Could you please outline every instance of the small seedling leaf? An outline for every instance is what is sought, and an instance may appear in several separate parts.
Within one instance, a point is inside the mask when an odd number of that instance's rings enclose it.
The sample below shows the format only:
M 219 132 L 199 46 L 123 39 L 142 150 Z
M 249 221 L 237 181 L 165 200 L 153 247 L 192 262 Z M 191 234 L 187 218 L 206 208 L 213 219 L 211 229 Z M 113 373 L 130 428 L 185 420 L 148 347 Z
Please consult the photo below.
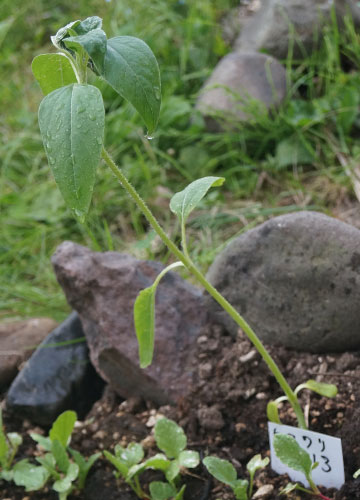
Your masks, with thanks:
M 152 286 L 140 291 L 136 299 L 134 306 L 134 321 L 136 334 L 138 342 L 139 350 L 140 367 L 145 368 L 151 364 L 153 358 L 154 346 L 155 314 L 155 300 L 156 288 Z
M 181 466 L 187 468 L 194 468 L 198 466 L 200 462 L 200 460 L 199 453 L 195 451 L 185 450 L 179 454 L 178 460 L 180 465 Z
M 175 500 L 182 500 L 183 498 L 186 487 L 186 485 L 183 485 L 177 494 L 176 493 Z
M 77 418 L 77 416 L 75 412 L 71 410 L 68 410 L 59 415 L 53 424 L 50 430 L 49 435 L 51 441 L 53 442 L 57 440 L 61 443 L 64 448 L 69 444 L 71 435 Z
M 267 457 L 266 456 L 263 460 L 260 454 L 256 454 L 247 464 L 247 469 L 252 477 L 256 472 L 256 471 L 265 467 L 269 464 L 269 458 Z
M 278 410 L 278 406 L 276 402 L 274 401 L 270 401 L 267 405 L 267 417 L 270 422 L 278 423 L 279 424 L 281 423 Z
M 42 466 L 37 466 L 33 464 L 29 463 L 27 459 L 25 459 L 18 462 L 14 465 L 13 472 L 13 479 L 16 485 L 24 487 L 28 491 L 32 491 L 41 489 L 45 484 L 49 476 L 49 472 Z
M 237 474 L 235 469 L 233 465 L 229 461 L 221 459 L 213 456 L 209 456 L 202 460 L 209 473 L 215 477 L 219 481 L 232 487 L 237 479 Z
M 144 455 L 144 451 L 140 443 L 131 442 L 126 448 L 121 448 L 120 446 L 115 448 L 116 456 L 121 460 L 129 467 L 133 465 L 137 464 L 143 459 Z
M 50 474 L 51 475 L 55 475 L 55 477 L 57 473 L 56 470 L 56 461 L 52 453 L 48 453 L 41 457 L 36 457 L 36 461 L 46 468 Z
M 225 179 L 222 177 L 204 177 L 191 183 L 183 190 L 175 194 L 170 201 L 170 210 L 177 215 L 181 223 L 185 223 L 190 213 L 198 204 L 206 194 L 211 187 L 220 186 L 224 183 Z
M 180 473 L 180 465 L 178 460 L 176 459 L 172 461 L 171 461 L 169 467 L 165 473 L 165 476 L 167 480 L 168 481 L 172 483 L 173 483 Z
M 0 432 L 0 465 L 5 468 L 7 465 L 7 461 L 9 449 L 9 447 L 7 443 L 6 438 L 3 432 Z
M 51 451 L 53 455 L 55 458 L 57 465 L 61 471 L 65 474 L 66 474 L 70 464 L 69 459 L 64 446 L 56 439 L 52 441 L 52 446 Z
M 124 479 L 127 478 L 128 472 L 129 472 L 129 468 L 118 458 L 109 452 L 105 450 L 104 453 L 105 456 L 119 472 Z
M 53 485 L 53 489 L 59 493 L 63 493 L 68 491 L 71 490 L 72 484 L 72 483 L 77 477 L 79 472 L 79 468 L 77 464 L 73 463 L 70 463 L 69 467 L 66 474 L 62 479 L 55 481 Z
M 37 433 L 30 433 L 31 438 L 35 441 L 46 451 L 50 451 L 51 449 L 51 441 L 49 437 L 45 437 Z
M 155 438 L 158 448 L 165 453 L 168 458 L 177 458 L 181 452 L 186 448 L 187 442 L 186 436 L 182 428 L 173 421 L 165 418 L 161 418 L 163 419 L 158 420 L 155 426 Z
M 6 434 L 12 448 L 16 449 L 22 444 L 23 440 L 22 436 L 19 434 L 15 432 L 10 432 Z
M 83 457 L 81 453 L 76 450 L 70 449 L 69 450 L 79 468 L 78 483 L 78 488 L 83 489 L 85 485 L 86 478 L 90 469 L 95 462 L 102 454 L 99 452 L 92 455 L 87 460 Z
M 150 483 L 149 488 L 152 500 L 167 500 L 175 496 L 176 494 L 176 489 L 171 485 L 169 483 L 157 481 L 154 481 Z
M 336 386 L 334 384 L 330 384 L 318 382 L 314 380 L 310 379 L 303 384 L 301 385 L 305 388 L 309 389 L 316 393 L 329 398 L 332 398 L 336 396 L 338 391 Z
M 355 478 L 355 479 L 359 477 L 360 477 L 360 469 L 359 469 L 354 473 L 353 478 Z
M 60 53 L 58 54 L 42 54 L 35 57 L 32 63 L 32 71 L 41 88 L 44 95 L 46 95 L 59 88 L 77 82 L 76 76 L 69 60 L 65 55 Z
M 152 134 L 156 127 L 159 115 L 161 102 L 161 88 L 159 67 L 155 57 L 151 50 L 146 43 L 137 38 L 129 36 L 121 36 L 108 39 L 104 66 L 104 70 L 101 74 L 105 79 L 120 95 L 131 103 L 138 112 L 144 121 L 148 130 L 148 134 Z
M 287 494 L 292 492 L 298 488 L 298 485 L 293 483 L 289 483 L 280 491 L 280 495 L 287 495 Z
M 248 486 L 248 481 L 246 480 L 236 480 L 236 481 L 232 486 L 232 487 L 236 500 L 248 500 L 248 496 L 247 492 Z
M 61 41 L 67 36 L 69 31 L 71 30 L 75 31 L 77 26 L 81 24 L 81 20 L 77 20 L 72 22 L 71 22 L 66 25 L 58 30 L 56 34 L 53 36 L 51 36 L 51 40 L 53 44 L 56 48 L 61 49 Z
M 274 437 L 274 447 L 276 456 L 287 466 L 304 474 L 308 478 L 311 472 L 312 468 L 312 463 L 311 459 L 309 455 L 297 442 L 293 437 L 285 434 L 276 434 Z
M 4 470 L 0 470 L 0 479 L 2 479 L 6 481 L 12 481 L 13 479 L 13 475 L 14 473 L 12 468 L 12 470 L 8 470 L 2 469 Z
M 68 37 L 63 40 L 64 45 L 68 48 L 80 53 L 83 48 L 92 60 L 96 68 L 99 73 L 104 73 L 104 63 L 106 51 L 107 44 L 107 40 L 106 35 L 104 31 L 100 29 L 95 29 L 83 35 L 78 36 L 74 37 Z
M 56 90 L 47 95 L 40 104 L 39 111 L 39 125 L 50 167 L 61 192 L 67 204 L 83 220 L 90 205 L 95 178 L 95 172 L 100 160 L 103 138 L 105 113 L 101 93 L 96 87 L 89 85 L 72 84 Z

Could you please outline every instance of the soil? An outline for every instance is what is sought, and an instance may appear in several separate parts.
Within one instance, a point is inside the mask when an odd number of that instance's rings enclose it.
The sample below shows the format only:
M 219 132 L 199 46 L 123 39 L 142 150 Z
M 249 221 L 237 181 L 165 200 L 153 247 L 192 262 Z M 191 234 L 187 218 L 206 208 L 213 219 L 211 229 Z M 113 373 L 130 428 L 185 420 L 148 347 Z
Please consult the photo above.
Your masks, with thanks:
M 265 364 L 245 336 L 240 332 L 236 341 L 218 326 L 207 327 L 199 339 L 196 364 L 197 380 L 189 397 L 179 402 L 177 406 L 156 408 L 151 403 L 136 399 L 122 400 L 107 386 L 101 400 L 95 404 L 85 421 L 76 423 L 71 446 L 87 456 L 97 451 L 110 450 L 118 443 L 125 445 L 132 441 L 141 441 L 149 456 L 157 452 L 152 432 L 156 419 L 163 415 L 174 420 L 184 428 L 188 439 L 188 449 L 198 450 L 202 456 L 209 454 L 231 460 L 238 472 L 240 478 L 247 477 L 246 464 L 254 454 L 261 453 L 262 457 L 269 456 L 266 410 L 266 402 L 281 395 L 279 387 Z M 360 500 L 360 479 L 352 479 L 353 474 L 360 466 L 360 352 L 324 355 L 294 352 L 281 348 L 270 347 L 270 351 L 292 387 L 310 378 L 338 385 L 339 393 L 334 399 L 328 399 L 306 391 L 302 391 L 302 405 L 308 418 L 310 429 L 342 438 L 346 483 L 340 491 L 321 489 L 323 494 L 334 500 Z M 135 496 L 124 483 L 114 477 L 112 467 L 104 458 L 100 458 L 90 471 L 84 491 L 71 494 L 69 500 L 136 500 Z M 229 488 L 211 479 L 203 467 L 199 467 L 183 477 L 187 485 L 184 500 L 229 500 L 235 498 Z M 28 433 L 33 431 L 47 433 L 47 429 L 42 429 L 5 412 L 4 421 L 7 431 L 22 432 L 24 442 L 19 451 L 18 458 L 31 457 L 39 453 Z M 262 486 L 267 485 L 268 494 L 257 498 L 273 500 L 283 498 L 278 492 L 288 483 L 288 477 L 274 474 L 269 466 L 256 474 L 255 491 Z M 0 500 L 44 500 L 57 499 L 57 494 L 51 490 L 27 493 L 9 483 L 2 483 Z M 280 412 L 282 422 L 291 425 L 297 425 L 292 410 L 285 404 Z M 305 493 L 297 492 L 290 495 L 293 499 L 313 498 Z M 145 489 L 150 477 L 144 477 Z

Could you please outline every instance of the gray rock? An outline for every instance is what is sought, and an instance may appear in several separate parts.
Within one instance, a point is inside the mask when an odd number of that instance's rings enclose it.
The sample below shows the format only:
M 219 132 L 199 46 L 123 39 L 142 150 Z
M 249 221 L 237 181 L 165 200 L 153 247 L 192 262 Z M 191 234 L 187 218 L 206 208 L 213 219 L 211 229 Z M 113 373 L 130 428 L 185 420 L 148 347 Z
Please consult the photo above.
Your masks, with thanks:
M 16 376 L 22 364 L 30 357 L 37 345 L 41 343 L 50 332 L 56 327 L 57 323 L 52 318 L 33 318 L 23 321 L 11 321 L 0 324 L 0 389 L 7 387 Z
M 138 347 L 133 324 L 133 306 L 137 295 L 140 290 L 151 285 L 163 266 L 156 262 L 137 260 L 129 255 L 112 252 L 98 253 L 71 242 L 64 242 L 57 250 L 53 257 L 53 263 L 57 278 L 64 290 L 68 301 L 80 315 L 90 350 L 91 360 L 101 376 L 111 384 L 118 394 L 126 398 L 130 396 L 139 396 L 163 404 L 185 396 L 191 388 L 194 368 L 192 364 L 197 339 L 207 318 L 207 313 L 201 291 L 186 282 L 176 273 L 169 273 L 161 280 L 156 297 L 156 327 L 154 360 L 152 365 L 145 370 L 139 369 Z
M 344 15 L 349 12 L 358 26 L 360 19 L 360 10 L 355 0 L 267 0 L 262 2 L 261 8 L 252 16 L 247 19 L 235 44 L 236 50 L 249 51 L 255 51 L 264 50 L 269 54 L 280 59 L 286 58 L 292 29 L 295 33 L 294 54 L 297 58 L 302 56 L 304 49 L 308 50 L 312 48 L 325 23 L 329 23 L 331 18 L 331 9 L 335 3 L 339 27 L 343 25 Z
M 280 103 L 284 99 L 286 92 L 286 73 L 284 67 L 273 58 L 264 54 L 250 53 L 233 53 L 227 55 L 219 62 L 200 94 L 196 108 L 204 115 L 208 129 L 217 131 L 222 127 L 218 124 L 224 119 L 226 124 L 231 126 L 231 121 L 235 124 L 240 121 L 247 121 L 252 119 L 254 115 L 250 108 L 255 99 L 262 113 L 264 107 L 269 108 Z
M 323 214 L 312 212 L 300 212 L 274 218 L 238 237 L 216 258 L 208 273 L 209 280 L 247 320 L 261 339 L 269 344 L 275 344 L 310 352 L 339 352 L 360 348 L 360 230 Z M 235 324 L 209 297 L 207 301 L 217 318 L 236 336 L 237 329 Z
M 46 426 L 50 425 L 60 413 L 68 409 L 74 409 L 82 419 L 96 400 L 100 398 L 104 383 L 97 374 L 89 361 L 87 345 L 85 341 L 77 342 L 75 341 L 85 336 L 77 313 L 73 313 L 46 338 L 27 362 L 10 387 L 6 402 L 8 410 L 13 411 L 16 415 L 29 418 L 35 423 Z

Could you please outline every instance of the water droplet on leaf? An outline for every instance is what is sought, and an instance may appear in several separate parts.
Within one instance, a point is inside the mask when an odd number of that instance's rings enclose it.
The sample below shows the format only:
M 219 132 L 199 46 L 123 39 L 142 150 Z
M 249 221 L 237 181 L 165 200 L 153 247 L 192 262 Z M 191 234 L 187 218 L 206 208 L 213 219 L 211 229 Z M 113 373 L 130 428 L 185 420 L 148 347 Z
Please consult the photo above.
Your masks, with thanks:
M 145 136 L 146 139 L 151 140 L 155 137 L 151 135 L 149 135 L 148 132 Z

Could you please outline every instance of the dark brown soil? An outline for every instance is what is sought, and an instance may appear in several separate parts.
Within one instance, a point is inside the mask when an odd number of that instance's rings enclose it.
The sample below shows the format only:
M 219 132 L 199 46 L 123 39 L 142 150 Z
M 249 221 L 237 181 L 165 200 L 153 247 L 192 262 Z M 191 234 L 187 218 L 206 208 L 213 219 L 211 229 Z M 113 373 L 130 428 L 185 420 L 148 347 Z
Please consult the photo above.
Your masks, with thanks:
M 72 446 L 88 456 L 96 451 L 111 450 L 116 443 L 126 444 L 131 441 L 141 441 L 149 454 L 156 453 L 156 448 L 151 432 L 157 418 L 162 415 L 175 420 L 185 429 L 188 439 L 188 448 L 198 450 L 202 456 L 212 454 L 232 461 L 240 478 L 247 478 L 246 464 L 254 454 L 261 453 L 263 457 L 269 455 L 267 430 L 266 403 L 282 394 L 265 364 L 244 335 L 240 334 L 236 342 L 218 327 L 208 329 L 198 340 L 197 366 L 198 378 L 191 395 L 174 407 L 155 408 L 150 404 L 137 399 L 122 401 L 108 388 L 100 401 L 96 403 L 85 421 L 78 423 L 73 435 Z M 360 479 L 354 480 L 351 475 L 360 467 L 360 352 L 325 355 L 292 352 L 282 348 L 271 348 L 270 351 L 293 387 L 310 378 L 336 384 L 340 393 L 333 399 L 328 399 L 303 391 L 302 403 L 309 420 L 310 429 L 339 437 L 342 441 L 346 476 L 346 485 L 339 491 L 321 491 L 333 500 L 360 500 Z M 111 466 L 101 457 L 90 472 L 85 491 L 71 495 L 69 499 L 88 500 L 135 500 L 136 496 L 122 483 L 114 478 Z M 225 500 L 234 498 L 230 490 L 209 477 L 203 467 L 198 467 L 192 476 L 188 475 L 183 478 L 188 484 L 185 495 L 185 500 Z M 24 437 L 24 443 L 19 451 L 20 458 L 33 456 L 35 446 L 27 433 L 35 428 L 28 422 L 23 422 L 5 413 L 4 420 L 8 431 L 20 431 Z M 265 498 L 271 500 L 280 499 L 279 490 L 287 484 L 287 477 L 278 476 L 268 467 L 256 476 L 256 489 L 267 484 L 272 491 Z M 1 500 L 48 500 L 57 498 L 55 492 L 25 493 L 23 489 L 2 483 Z M 281 411 L 282 422 L 291 425 L 296 425 L 292 411 L 286 404 Z M 311 498 L 307 494 L 297 493 L 290 498 L 296 499 Z

